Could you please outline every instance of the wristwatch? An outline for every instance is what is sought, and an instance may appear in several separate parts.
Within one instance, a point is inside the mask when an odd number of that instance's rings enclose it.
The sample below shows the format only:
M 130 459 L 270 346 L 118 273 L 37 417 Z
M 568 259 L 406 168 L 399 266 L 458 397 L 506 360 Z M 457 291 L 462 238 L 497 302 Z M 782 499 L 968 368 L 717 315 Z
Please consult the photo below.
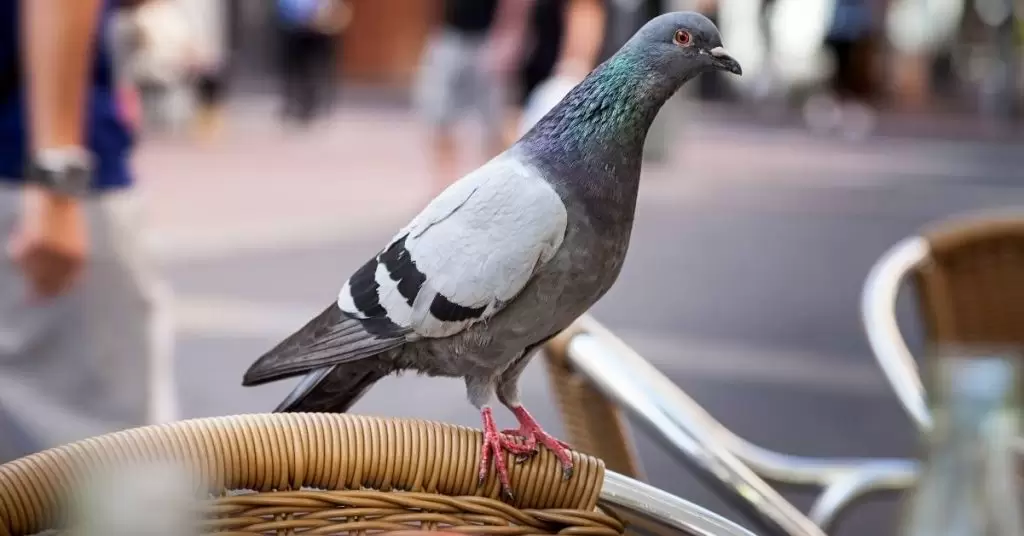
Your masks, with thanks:
M 28 164 L 25 175 L 28 183 L 38 185 L 57 193 L 73 197 L 83 197 L 89 193 L 93 172 L 93 158 L 89 151 L 80 147 L 61 147 L 41 150 L 35 153 Z

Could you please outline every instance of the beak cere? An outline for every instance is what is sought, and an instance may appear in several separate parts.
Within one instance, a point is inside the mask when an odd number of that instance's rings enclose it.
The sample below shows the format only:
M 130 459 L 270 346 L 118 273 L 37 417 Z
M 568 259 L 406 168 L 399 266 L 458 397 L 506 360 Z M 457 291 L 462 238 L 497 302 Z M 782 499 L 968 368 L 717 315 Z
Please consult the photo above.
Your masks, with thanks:
M 742 69 L 739 63 L 729 55 L 727 51 L 724 47 L 719 46 L 710 50 L 709 52 L 713 58 L 713 64 L 717 69 L 727 71 L 736 75 L 742 75 Z

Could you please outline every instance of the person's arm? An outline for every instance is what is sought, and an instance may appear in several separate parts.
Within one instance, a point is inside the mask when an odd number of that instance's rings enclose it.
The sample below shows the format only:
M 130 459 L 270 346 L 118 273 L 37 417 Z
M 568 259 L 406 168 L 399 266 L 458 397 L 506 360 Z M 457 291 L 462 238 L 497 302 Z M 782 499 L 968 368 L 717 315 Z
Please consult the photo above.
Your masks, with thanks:
M 93 48 L 103 0 L 21 0 L 22 26 L 22 59 L 27 87 L 28 113 L 32 148 L 36 150 L 51 148 L 83 145 L 88 83 L 93 64 Z
M 521 55 L 528 26 L 529 16 L 533 7 L 535 0 L 499 0 L 489 38 L 490 53 L 488 59 L 490 68 L 501 75 L 508 75 L 514 70 Z
M 496 10 L 494 23 L 492 31 L 495 35 L 502 36 L 513 39 L 521 40 L 525 34 L 529 15 L 536 0 L 500 0 Z
M 580 79 L 586 76 L 596 65 L 604 38 L 606 14 L 605 0 L 570 0 L 565 19 L 565 35 L 555 71 L 557 75 Z
M 49 150 L 84 149 L 89 80 L 93 65 L 93 50 L 99 18 L 102 11 L 102 0 L 20 0 L 22 61 L 28 110 L 29 158 Z M 78 200 L 35 185 L 25 186 L 23 210 L 19 224 L 9 244 L 9 251 L 22 269 L 36 294 L 44 296 L 56 295 L 67 289 L 80 272 L 86 255 L 87 242 L 84 216 Z

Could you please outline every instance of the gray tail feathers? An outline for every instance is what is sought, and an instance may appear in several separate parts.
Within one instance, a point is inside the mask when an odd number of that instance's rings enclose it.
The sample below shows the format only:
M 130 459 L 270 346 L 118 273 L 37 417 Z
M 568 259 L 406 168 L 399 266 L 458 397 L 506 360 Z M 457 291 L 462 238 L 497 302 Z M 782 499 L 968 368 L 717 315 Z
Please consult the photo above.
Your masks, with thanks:
M 374 360 L 363 360 L 320 368 L 306 375 L 285 399 L 276 407 L 275 412 L 318 412 L 345 413 L 378 381 L 390 372 Z
M 242 385 L 253 386 L 311 372 L 333 365 L 375 358 L 378 354 L 405 344 L 405 332 L 394 329 L 381 329 L 377 320 L 362 320 L 348 315 L 333 303 L 297 331 L 255 361 L 244 374 Z

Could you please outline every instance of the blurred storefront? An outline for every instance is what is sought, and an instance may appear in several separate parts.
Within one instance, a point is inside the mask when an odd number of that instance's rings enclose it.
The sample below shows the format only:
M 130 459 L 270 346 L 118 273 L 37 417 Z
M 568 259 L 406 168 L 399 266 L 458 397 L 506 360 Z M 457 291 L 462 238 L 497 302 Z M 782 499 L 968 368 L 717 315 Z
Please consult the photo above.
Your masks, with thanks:
M 404 87 L 410 84 L 420 59 L 421 51 L 430 30 L 439 18 L 441 6 L 441 0 L 348 0 L 353 8 L 353 21 L 343 37 L 340 69 L 345 80 L 359 83 L 388 85 Z

